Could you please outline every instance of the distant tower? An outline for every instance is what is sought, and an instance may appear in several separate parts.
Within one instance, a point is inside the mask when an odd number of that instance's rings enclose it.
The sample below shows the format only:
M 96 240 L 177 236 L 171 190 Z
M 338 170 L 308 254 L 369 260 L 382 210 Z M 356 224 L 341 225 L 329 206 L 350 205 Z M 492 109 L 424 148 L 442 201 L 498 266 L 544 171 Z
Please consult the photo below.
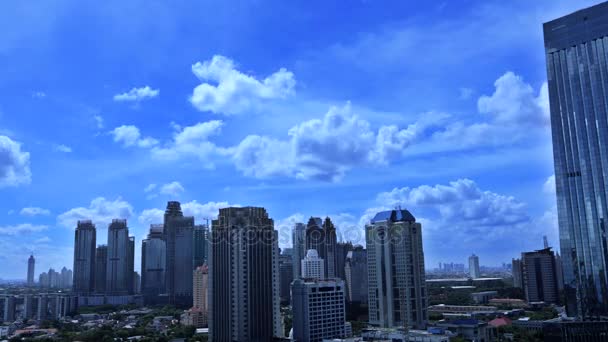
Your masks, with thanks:
M 428 305 L 425 278 L 425 272 L 421 225 L 409 211 L 402 209 L 378 212 L 366 227 L 366 236 L 368 271 L 368 298 L 369 324 L 387 328 L 399 327 L 422 329 L 426 328 L 427 318 L 426 309 Z
M 522 259 L 521 257 L 522 267 L 523 283 L 527 301 L 532 302 L 559 303 L 559 298 L 558 281 L 555 262 L 555 257 L 553 251 L 549 248 L 530 252 L 522 253 Z
M 317 250 L 313 249 L 307 250 L 306 256 L 301 262 L 302 273 L 301 277 L 307 279 L 325 279 L 324 263 L 324 259 L 320 258 L 318 255 Z
M 166 269 L 166 243 L 163 236 L 163 224 L 152 224 L 150 228 L 147 238 L 142 241 L 141 278 L 141 291 L 145 298 L 146 302 L 154 302 L 159 294 L 165 293 Z
M 292 243 L 293 249 L 292 258 L 294 279 L 300 278 L 302 274 L 301 269 L 301 262 L 304 258 L 306 253 L 306 225 L 302 223 L 295 223 L 292 233 Z
M 107 262 L 106 281 L 106 293 L 115 295 L 128 294 L 131 287 L 132 289 L 132 272 L 129 268 L 130 246 L 129 233 L 126 220 L 120 219 L 114 219 L 108 228 Z
M 35 264 L 35 258 L 31 255 L 28 260 L 28 264 L 27 281 L 27 285 L 30 286 L 34 286 L 34 282 Z
M 183 307 L 192 305 L 192 294 L 194 263 L 194 218 L 184 216 L 179 202 L 173 201 L 169 201 L 164 216 L 164 238 L 166 242 L 166 280 L 165 284 L 170 304 L 178 305 Z
M 345 281 L 347 289 L 347 298 L 349 302 L 367 303 L 368 293 L 367 261 L 367 251 L 361 246 L 354 246 L 353 250 L 348 252 L 346 260 L 345 271 Z
M 94 272 L 95 263 L 96 241 L 96 229 L 94 224 L 89 220 L 82 221 L 78 221 L 75 233 L 74 256 L 73 279 L 73 292 L 80 294 L 89 294 L 93 292 L 95 283 Z
M 469 269 L 470 277 L 473 279 L 480 278 L 479 257 L 474 254 L 469 257 Z
M 547 236 L 543 236 L 544 249 L 550 248 L 549 247 Z
M 96 250 L 95 273 L 95 292 L 99 294 L 104 294 L 106 291 L 106 283 L 107 261 L 107 252 L 108 250 L 106 245 L 99 245 Z
M 317 217 L 311 217 L 307 225 L 306 232 L 306 250 L 314 249 L 318 251 L 318 256 L 324 260 L 324 279 L 334 278 L 338 275 L 337 270 L 337 239 L 335 227 L 329 217 L 327 217 L 323 220 Z

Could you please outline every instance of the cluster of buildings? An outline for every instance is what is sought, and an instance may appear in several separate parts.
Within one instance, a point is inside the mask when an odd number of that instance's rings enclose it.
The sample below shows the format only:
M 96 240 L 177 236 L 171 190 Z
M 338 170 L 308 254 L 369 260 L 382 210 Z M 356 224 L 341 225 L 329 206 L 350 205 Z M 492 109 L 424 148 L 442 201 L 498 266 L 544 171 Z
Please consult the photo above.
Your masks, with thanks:
M 514 287 L 523 288 L 527 302 L 532 303 L 536 302 L 553 303 L 560 303 L 560 293 L 564 288 L 562 268 L 562 262 L 559 254 L 555 254 L 545 242 L 545 249 L 522 253 L 520 259 L 513 259 L 512 264 L 513 282 Z
M 72 277 L 73 275 L 72 270 L 63 267 L 60 272 L 55 271 L 55 269 L 51 268 L 47 272 L 43 272 L 39 275 L 37 284 L 40 288 L 51 288 L 64 289 L 71 288 L 72 284 Z M 34 278 L 35 274 L 35 266 L 36 260 L 32 254 L 28 259 L 27 282 L 25 283 L 30 287 L 37 286 Z

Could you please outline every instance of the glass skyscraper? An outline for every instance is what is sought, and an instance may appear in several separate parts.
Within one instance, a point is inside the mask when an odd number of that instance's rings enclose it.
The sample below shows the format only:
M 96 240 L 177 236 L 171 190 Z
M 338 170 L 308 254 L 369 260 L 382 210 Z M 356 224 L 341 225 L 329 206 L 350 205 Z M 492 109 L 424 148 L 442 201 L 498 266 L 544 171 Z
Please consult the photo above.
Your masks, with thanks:
M 551 119 L 560 237 L 567 309 L 569 314 L 585 318 L 608 316 L 608 277 L 607 273 L 608 257 L 606 222 L 608 218 L 608 55 L 608 3 L 603 3 L 543 24 L 544 31 Z

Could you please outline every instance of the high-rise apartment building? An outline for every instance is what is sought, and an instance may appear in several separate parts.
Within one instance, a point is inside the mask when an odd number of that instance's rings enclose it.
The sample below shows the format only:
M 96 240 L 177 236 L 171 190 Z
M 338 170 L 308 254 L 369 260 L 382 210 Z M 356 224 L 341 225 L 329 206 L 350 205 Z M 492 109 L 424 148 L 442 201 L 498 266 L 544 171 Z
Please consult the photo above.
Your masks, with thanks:
M 368 264 L 368 299 L 369 321 L 371 325 L 388 328 L 399 327 L 414 329 L 424 329 L 427 322 L 427 296 L 421 226 L 410 212 L 402 209 L 378 212 L 366 227 L 366 237 Z
M 336 277 L 340 279 L 345 280 L 345 270 L 346 260 L 348 253 L 353 250 L 353 246 L 351 242 L 338 242 L 336 245 Z
M 292 306 L 293 314 L 293 341 L 303 341 L 317 342 L 326 339 L 345 338 L 345 298 L 344 281 L 337 279 L 328 280 L 306 279 L 296 279 L 292 284 L 292 288 L 293 302 Z
M 522 273 L 523 269 L 522 264 L 520 259 L 512 259 L 512 267 L 513 283 L 513 287 L 519 288 L 523 288 L 524 284 L 523 281 L 523 275 Z
M 324 260 L 324 278 L 328 279 L 337 277 L 337 237 L 335 227 L 329 217 L 327 217 L 323 220 L 317 217 L 311 217 L 308 222 L 306 232 L 306 250 L 314 249 L 317 250 L 319 257 Z
M 208 257 L 208 227 L 205 225 L 196 225 L 194 228 L 194 266 L 195 268 L 203 265 L 207 263 Z
M 95 273 L 95 293 L 100 294 L 105 294 L 106 290 L 106 277 L 108 252 L 107 245 L 99 245 L 96 250 Z
M 301 268 L 302 272 L 301 277 L 305 279 L 325 279 L 325 270 L 324 272 L 325 263 L 323 259 L 319 257 L 317 250 L 311 249 L 307 251 L 305 258 L 301 262 Z
M 479 257 L 474 254 L 469 257 L 468 262 L 469 260 L 469 276 L 473 279 L 480 278 Z
M 32 254 L 29 258 L 28 261 L 27 281 L 27 285 L 30 286 L 34 286 L 35 263 L 35 259 Z
M 185 312 L 183 316 L 185 319 L 185 325 L 191 325 L 199 328 L 208 327 L 208 267 L 206 264 L 196 268 L 194 272 L 193 285 L 193 305 L 191 309 Z
M 522 267 L 523 284 L 527 302 L 534 302 L 557 303 L 559 300 L 559 295 L 554 253 L 551 248 L 548 248 L 531 252 L 522 253 L 521 263 Z
M 96 229 L 94 224 L 88 220 L 84 220 L 82 221 L 78 221 L 75 233 L 73 279 L 73 291 L 78 294 L 89 294 L 94 291 L 95 283 L 94 269 L 95 269 L 96 235 Z
M 182 212 L 180 203 L 175 201 L 169 201 L 164 216 L 164 239 L 166 243 L 166 276 L 165 287 L 169 298 L 169 302 L 182 307 L 191 305 L 192 301 L 192 280 L 194 268 L 194 256 L 193 252 L 194 246 L 194 218 L 184 216 Z
M 608 245 L 606 241 L 606 224 L 608 209 L 608 175 L 605 171 L 608 164 L 608 103 L 608 1 L 548 22 L 543 24 L 552 133 L 560 243 L 564 278 L 564 289 L 568 314 L 584 318 L 608 315 Z
M 149 234 L 146 239 L 142 240 L 141 274 L 141 291 L 147 302 L 154 303 L 158 295 L 165 293 L 166 269 L 166 243 L 164 239 L 164 226 L 161 224 L 154 224 L 150 226 Z
M 283 250 L 279 257 L 279 268 L 280 290 L 280 294 L 281 302 L 286 304 L 290 303 L 290 286 L 293 279 L 293 260 L 291 254 L 284 254 Z
M 281 325 L 279 295 L 273 295 L 278 288 L 278 234 L 274 227 L 274 223 L 264 208 L 256 207 L 232 207 L 220 209 L 218 218 L 212 222 L 210 264 L 209 272 L 210 276 L 210 318 L 209 322 L 211 341 L 271 341 L 273 337 L 283 335 Z
M 367 251 L 361 246 L 355 246 L 352 251 L 349 251 L 347 255 L 345 269 L 345 281 L 347 293 L 347 300 L 350 302 L 367 303 L 368 295 L 368 285 L 367 262 Z
M 130 244 L 129 233 L 126 220 L 122 219 L 114 219 L 108 228 L 107 251 L 106 286 L 106 293 L 114 295 L 124 295 L 131 292 L 133 271 L 129 268 L 133 261 L 129 262 L 130 254 Z
M 292 233 L 292 246 L 293 250 L 292 254 L 293 272 L 293 278 L 296 279 L 302 276 L 301 268 L 301 262 L 304 258 L 306 254 L 306 225 L 302 223 L 295 223 Z

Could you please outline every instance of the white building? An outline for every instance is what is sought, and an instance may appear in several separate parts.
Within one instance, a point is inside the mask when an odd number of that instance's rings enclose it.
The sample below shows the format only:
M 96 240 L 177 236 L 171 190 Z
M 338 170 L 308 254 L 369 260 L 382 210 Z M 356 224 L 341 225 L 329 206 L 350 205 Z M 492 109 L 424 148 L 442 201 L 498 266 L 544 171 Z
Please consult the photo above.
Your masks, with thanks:
M 293 320 L 293 341 L 300 342 L 312 342 L 323 341 L 324 339 L 341 338 L 346 337 L 345 326 L 345 289 L 344 282 L 338 279 L 334 280 L 298 279 L 292 283 L 291 290 L 292 294 Z
M 305 258 L 301 262 L 302 273 L 302 277 L 306 279 L 324 279 L 324 260 L 318 256 L 317 250 L 311 249 L 307 251 Z

